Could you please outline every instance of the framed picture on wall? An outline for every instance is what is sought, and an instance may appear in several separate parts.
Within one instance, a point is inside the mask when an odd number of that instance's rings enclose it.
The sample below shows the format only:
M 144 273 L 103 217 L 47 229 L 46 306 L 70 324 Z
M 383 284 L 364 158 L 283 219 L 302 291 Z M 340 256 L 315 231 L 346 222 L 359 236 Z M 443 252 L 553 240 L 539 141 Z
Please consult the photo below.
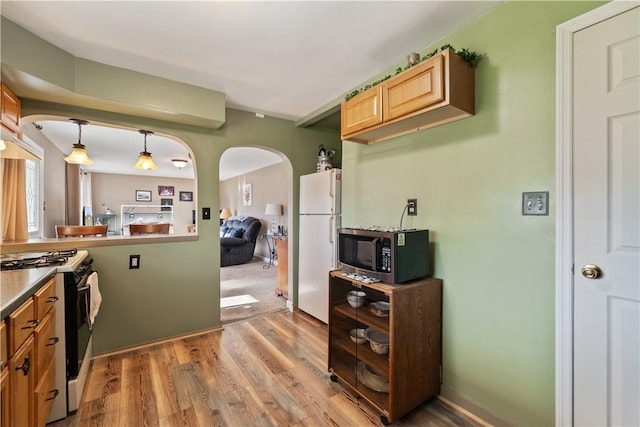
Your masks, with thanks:
M 175 190 L 174 186 L 158 186 L 158 192 L 160 196 L 174 196 Z
M 173 206 L 173 199 L 163 198 L 161 200 L 161 211 L 171 211 L 171 207 Z
M 252 206 L 252 184 L 248 183 L 250 184 L 244 184 L 243 187 L 243 205 L 246 206 Z
M 193 192 L 187 191 L 180 191 L 179 194 L 179 200 L 182 201 L 193 201 Z
M 135 195 L 135 200 L 138 202 L 151 202 L 152 200 L 152 192 L 149 190 L 136 190 Z

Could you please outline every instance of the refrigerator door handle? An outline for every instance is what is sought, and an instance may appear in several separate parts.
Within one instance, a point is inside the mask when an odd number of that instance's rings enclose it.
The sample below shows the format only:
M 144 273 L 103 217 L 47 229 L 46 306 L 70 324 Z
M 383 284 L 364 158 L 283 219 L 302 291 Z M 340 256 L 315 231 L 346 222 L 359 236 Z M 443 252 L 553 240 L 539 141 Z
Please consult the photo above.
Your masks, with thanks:
M 335 187 L 336 183 L 335 176 L 335 171 L 331 169 L 329 175 L 328 173 L 329 185 L 329 196 L 333 202 L 330 206 L 336 206 L 335 205 Z M 332 207 L 331 212 L 332 214 L 334 211 L 333 207 Z
M 332 248 L 331 253 L 331 264 L 332 268 L 336 268 L 337 263 L 336 262 L 335 238 L 335 216 L 331 216 L 329 222 L 329 230 L 328 228 L 329 236 L 329 241 L 331 245 Z

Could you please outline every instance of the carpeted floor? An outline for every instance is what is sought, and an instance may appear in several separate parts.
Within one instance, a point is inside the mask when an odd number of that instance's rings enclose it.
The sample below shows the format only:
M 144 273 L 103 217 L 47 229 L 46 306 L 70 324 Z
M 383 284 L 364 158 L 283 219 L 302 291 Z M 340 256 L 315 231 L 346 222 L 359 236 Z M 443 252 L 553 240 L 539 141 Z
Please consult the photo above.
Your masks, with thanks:
M 266 264 L 262 259 L 254 258 L 252 262 L 240 265 L 221 267 L 220 271 L 221 283 L 221 323 L 229 323 L 262 314 L 286 309 L 286 298 L 276 296 L 275 292 L 277 280 L 277 266 L 272 266 L 268 269 L 262 267 Z

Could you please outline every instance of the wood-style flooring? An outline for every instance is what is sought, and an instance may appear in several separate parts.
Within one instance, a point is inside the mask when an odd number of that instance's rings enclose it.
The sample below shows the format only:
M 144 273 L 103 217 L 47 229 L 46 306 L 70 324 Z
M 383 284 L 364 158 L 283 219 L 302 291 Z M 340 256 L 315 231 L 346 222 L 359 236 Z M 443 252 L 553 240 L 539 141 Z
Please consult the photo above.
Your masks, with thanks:
M 75 415 L 49 425 L 54 427 L 73 426 L 172 426 L 382 426 L 379 413 L 340 384 L 331 382 L 327 368 L 327 326 L 302 312 L 291 313 L 286 311 L 227 325 L 224 329 L 164 342 L 117 354 L 94 358 L 80 409 Z M 478 426 L 472 419 L 452 410 L 437 399 L 432 399 L 393 424 L 399 426 Z

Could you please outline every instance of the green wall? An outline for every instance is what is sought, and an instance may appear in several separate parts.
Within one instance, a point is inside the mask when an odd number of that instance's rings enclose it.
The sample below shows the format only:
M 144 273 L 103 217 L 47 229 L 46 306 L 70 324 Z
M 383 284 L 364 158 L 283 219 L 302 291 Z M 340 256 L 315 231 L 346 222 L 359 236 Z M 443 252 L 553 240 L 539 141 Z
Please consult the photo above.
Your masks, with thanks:
M 448 43 L 485 54 L 476 69 L 476 116 L 370 146 L 343 141 L 343 225 L 398 225 L 407 198 L 417 198 L 419 216 L 404 218 L 404 226 L 430 229 L 434 262 L 434 276 L 442 278 L 444 286 L 443 327 L 443 390 L 461 395 L 505 420 L 521 425 L 554 425 L 554 381 L 555 135 L 555 26 L 601 4 L 590 2 L 510 2 L 499 7 L 424 51 Z M 523 191 L 550 191 L 550 216 L 521 216 L 521 200 Z
M 100 286 L 103 302 L 94 330 L 94 351 L 100 353 L 213 327 L 220 326 L 219 232 L 218 221 L 198 221 L 198 241 L 191 242 L 95 247 L 89 249 L 100 277 Z M 218 130 L 200 128 L 111 113 L 25 99 L 23 103 L 23 115 L 27 117 L 40 114 L 82 118 L 95 122 L 109 123 L 135 129 L 151 129 L 155 132 L 173 135 L 188 144 L 194 152 L 197 184 L 196 198 L 199 216 L 202 207 L 210 207 L 214 213 L 219 209 L 219 159 L 223 152 L 231 146 L 259 146 L 278 151 L 286 155 L 292 164 L 293 174 L 291 185 L 293 196 L 292 214 L 294 227 L 292 236 L 297 234 L 298 181 L 300 175 L 314 172 L 318 146 L 339 147 L 340 141 L 337 133 L 298 128 L 290 121 L 266 117 L 261 119 L 250 113 L 230 109 L 226 111 L 226 124 Z M 141 254 L 140 270 L 128 270 L 129 254 Z M 294 238 L 292 256 L 297 260 L 297 242 Z M 294 262 L 294 277 L 297 277 L 297 262 Z M 297 303 L 295 292 L 292 300 Z

